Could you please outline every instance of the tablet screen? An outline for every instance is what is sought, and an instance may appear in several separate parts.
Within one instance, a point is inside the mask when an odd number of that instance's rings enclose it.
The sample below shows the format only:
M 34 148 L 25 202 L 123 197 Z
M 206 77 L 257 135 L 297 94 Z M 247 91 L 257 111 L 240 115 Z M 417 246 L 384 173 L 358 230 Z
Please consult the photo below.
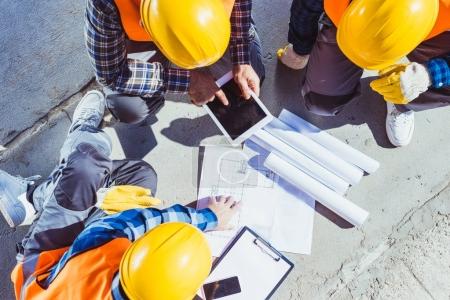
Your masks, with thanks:
M 227 97 L 229 104 L 228 106 L 224 106 L 220 100 L 216 97 L 213 102 L 206 104 L 232 139 L 236 139 L 238 137 L 267 116 L 263 110 L 253 98 L 246 100 L 241 96 L 241 91 L 233 79 L 224 84 L 221 88 Z

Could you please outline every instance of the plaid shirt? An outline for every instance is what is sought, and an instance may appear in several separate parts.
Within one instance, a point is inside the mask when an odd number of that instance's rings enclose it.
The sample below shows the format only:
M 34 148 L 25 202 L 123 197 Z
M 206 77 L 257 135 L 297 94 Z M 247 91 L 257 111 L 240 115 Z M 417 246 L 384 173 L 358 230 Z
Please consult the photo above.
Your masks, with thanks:
M 102 84 L 121 93 L 150 97 L 163 95 L 165 92 L 184 93 L 188 91 L 190 79 L 189 71 L 175 68 L 166 68 L 159 62 L 149 63 L 127 58 L 126 41 L 126 35 L 122 28 L 120 17 L 113 0 L 87 0 L 85 19 L 85 41 L 89 57 L 94 68 L 97 79 Z M 251 24 L 251 16 L 252 0 L 236 0 L 231 16 L 231 34 L 230 45 L 231 57 L 234 64 L 250 64 L 250 45 L 249 31 Z
M 450 86 L 450 54 L 448 54 L 446 58 L 435 58 L 428 61 L 427 66 L 428 71 L 431 79 L 432 87 L 436 88 L 440 88 Z
M 318 24 L 320 17 L 324 11 L 323 4 L 323 0 L 292 0 L 288 37 L 288 42 L 292 44 L 295 52 L 301 55 L 311 54 L 310 53 L 315 43 L 318 33 Z
M 126 238 L 133 242 L 155 227 L 163 223 L 172 222 L 180 222 L 189 223 L 204 231 L 214 229 L 217 225 L 217 216 L 209 209 L 203 209 L 198 211 L 194 209 L 179 205 L 175 205 L 166 209 L 160 210 L 154 208 L 138 209 L 132 209 L 116 214 L 105 217 L 91 223 L 75 240 L 72 245 L 64 254 L 56 265 L 52 267 L 49 277 L 46 280 L 46 286 L 50 285 L 69 260 L 74 256 L 105 244 L 116 238 Z

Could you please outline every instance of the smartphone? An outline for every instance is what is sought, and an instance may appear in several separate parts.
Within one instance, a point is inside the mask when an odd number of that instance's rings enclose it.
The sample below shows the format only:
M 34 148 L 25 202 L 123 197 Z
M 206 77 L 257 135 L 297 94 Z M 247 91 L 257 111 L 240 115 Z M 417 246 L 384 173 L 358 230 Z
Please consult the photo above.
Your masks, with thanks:
M 241 289 L 239 281 L 237 276 L 209 283 L 204 285 L 203 288 L 206 300 L 210 300 L 217 299 L 235 294 L 240 293 Z

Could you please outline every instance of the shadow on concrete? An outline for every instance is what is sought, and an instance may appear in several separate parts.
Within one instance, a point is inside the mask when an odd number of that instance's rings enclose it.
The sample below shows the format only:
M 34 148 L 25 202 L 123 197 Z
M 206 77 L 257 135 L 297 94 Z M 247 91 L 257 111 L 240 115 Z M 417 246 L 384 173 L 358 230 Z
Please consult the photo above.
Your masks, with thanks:
M 135 125 L 128 124 L 122 123 L 115 123 L 112 127 L 116 132 L 118 138 L 126 158 L 133 159 L 141 159 L 145 157 L 152 149 L 156 147 L 157 143 L 155 136 L 151 128 L 151 125 L 157 122 L 156 116 L 151 116 L 141 124 Z
M 330 221 L 334 223 L 334 224 L 342 229 L 347 229 L 352 228 L 355 226 L 350 223 L 341 217 L 336 214 L 332 211 L 320 203 L 320 202 L 316 201 L 315 206 L 315 211 L 320 214 L 324 217 L 328 219 Z
M 171 122 L 169 126 L 161 130 L 161 134 L 173 141 L 190 147 L 197 147 L 204 138 L 210 137 L 219 133 L 219 129 L 217 127 L 210 118 L 210 115 L 204 115 L 194 119 L 186 118 L 182 118 L 176 119 Z
M 376 142 L 380 147 L 387 148 L 394 148 L 390 143 L 387 137 L 385 128 L 386 106 L 385 102 L 380 95 L 372 91 L 368 84 L 374 79 L 371 77 L 361 79 L 361 95 L 348 104 L 338 116 L 326 117 L 313 114 L 307 111 L 301 93 L 301 83 L 305 74 L 304 70 L 300 71 L 294 71 L 277 62 L 275 69 L 273 92 L 278 98 L 276 103 L 271 99 L 267 99 L 265 103 L 276 117 L 283 108 L 287 109 L 324 130 L 343 126 L 348 124 L 353 125 L 358 125 L 367 124 L 373 135 Z

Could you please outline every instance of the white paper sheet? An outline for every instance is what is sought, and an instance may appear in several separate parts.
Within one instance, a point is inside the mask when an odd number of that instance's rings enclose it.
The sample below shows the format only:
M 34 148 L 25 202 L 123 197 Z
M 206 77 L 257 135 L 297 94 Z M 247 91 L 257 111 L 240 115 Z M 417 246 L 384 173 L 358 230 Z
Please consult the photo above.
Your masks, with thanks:
M 310 254 L 311 250 L 315 201 L 309 196 L 293 187 L 284 180 L 279 180 L 278 176 L 263 166 L 263 162 L 268 153 L 254 143 L 249 142 L 250 149 L 246 144 L 243 150 L 228 147 L 216 146 L 209 146 L 205 147 L 199 194 L 198 208 L 206 207 L 209 196 L 226 195 L 231 195 L 238 201 L 244 201 L 241 211 L 231 222 L 236 225 L 234 230 L 210 232 L 206 234 L 214 256 L 219 256 L 232 238 L 242 226 L 248 226 L 281 251 L 305 254 Z
M 375 160 L 334 137 L 296 115 L 284 109 L 283 109 L 279 117 L 280 120 L 304 135 L 315 141 L 348 162 L 357 166 L 368 173 L 373 173 L 379 168 L 380 164 Z
M 251 140 L 270 152 L 275 153 L 285 160 L 332 189 L 341 195 L 345 194 L 349 186 L 349 184 L 339 177 L 303 154 L 282 141 L 278 139 L 264 130 L 260 130 L 251 137 Z
M 264 300 L 277 285 L 283 277 L 289 270 L 291 266 L 283 260 L 274 260 L 273 255 L 277 258 L 277 254 L 273 252 L 262 244 L 254 245 L 255 236 L 247 231 L 240 238 L 210 275 L 205 283 L 208 283 L 232 277 L 237 275 L 241 289 L 240 293 L 220 298 L 224 300 Z M 262 245 L 263 248 L 257 245 Z
M 356 226 L 361 226 L 369 215 L 368 212 L 341 196 L 311 177 L 287 162 L 272 152 L 267 158 L 265 162 L 265 166 L 296 187 L 302 190 L 318 201 L 326 207 L 352 224 Z
M 351 164 L 345 161 L 319 144 L 307 137 L 303 135 L 278 119 L 274 119 L 273 121 L 264 127 L 264 129 L 271 134 L 294 148 L 340 177 L 352 185 L 358 184 L 363 175 L 363 171 Z

